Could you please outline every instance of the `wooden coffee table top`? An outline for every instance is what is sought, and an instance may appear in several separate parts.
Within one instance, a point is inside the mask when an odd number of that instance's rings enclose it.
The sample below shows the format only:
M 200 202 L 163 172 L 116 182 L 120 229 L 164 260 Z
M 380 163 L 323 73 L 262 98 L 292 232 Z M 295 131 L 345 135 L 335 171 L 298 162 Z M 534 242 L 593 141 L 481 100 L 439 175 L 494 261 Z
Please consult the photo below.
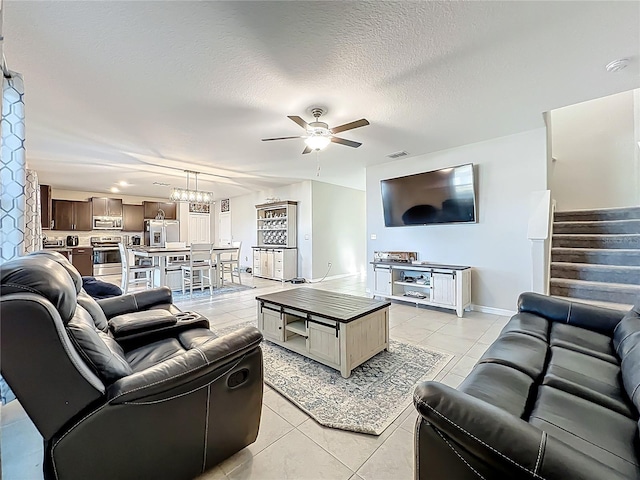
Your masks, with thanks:
M 343 323 L 347 323 L 378 310 L 389 307 L 391 303 L 387 301 L 378 301 L 363 297 L 349 295 L 302 287 L 271 294 L 257 296 L 256 300 L 284 307 L 288 307 L 302 312 L 315 315 Z

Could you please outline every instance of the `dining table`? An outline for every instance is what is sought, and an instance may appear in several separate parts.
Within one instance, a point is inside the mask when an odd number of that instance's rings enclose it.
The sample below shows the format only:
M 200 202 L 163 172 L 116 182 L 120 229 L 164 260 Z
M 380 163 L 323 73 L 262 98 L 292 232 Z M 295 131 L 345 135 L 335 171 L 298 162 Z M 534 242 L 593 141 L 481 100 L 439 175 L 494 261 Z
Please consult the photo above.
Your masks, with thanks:
M 167 281 L 167 259 L 173 257 L 177 257 L 181 256 L 188 257 L 190 253 L 190 247 L 171 248 L 161 247 L 135 246 L 131 251 L 134 256 L 142 258 L 149 258 L 153 259 L 153 264 L 158 267 L 158 275 L 154 275 L 154 287 L 164 286 L 168 286 Z M 230 245 L 213 246 L 213 255 L 215 255 L 215 262 L 216 266 L 221 265 L 221 255 L 225 253 L 232 253 L 237 251 L 237 248 Z M 215 283 L 214 287 L 219 288 L 221 284 L 221 270 L 218 266 L 217 270 Z

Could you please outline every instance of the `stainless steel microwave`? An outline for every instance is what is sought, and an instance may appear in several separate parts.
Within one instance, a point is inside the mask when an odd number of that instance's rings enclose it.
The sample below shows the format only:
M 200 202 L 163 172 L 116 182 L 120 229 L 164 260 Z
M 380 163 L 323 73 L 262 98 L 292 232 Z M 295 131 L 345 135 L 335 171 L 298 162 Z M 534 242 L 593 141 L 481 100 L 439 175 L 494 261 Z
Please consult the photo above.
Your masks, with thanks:
M 122 221 L 122 217 L 113 217 L 97 216 L 93 216 L 93 230 L 121 230 L 123 227 Z

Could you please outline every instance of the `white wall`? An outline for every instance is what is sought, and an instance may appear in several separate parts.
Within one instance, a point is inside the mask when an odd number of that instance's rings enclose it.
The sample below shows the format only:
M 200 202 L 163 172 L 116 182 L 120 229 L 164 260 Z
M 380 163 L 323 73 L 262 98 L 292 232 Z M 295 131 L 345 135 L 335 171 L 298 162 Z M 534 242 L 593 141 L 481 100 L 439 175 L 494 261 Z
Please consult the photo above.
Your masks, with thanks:
M 296 184 L 265 190 L 231 198 L 230 204 L 233 241 L 242 241 L 242 246 L 240 260 L 241 267 L 252 267 L 253 260 L 251 247 L 256 245 L 257 241 L 256 224 L 257 226 L 255 205 L 266 203 L 268 198 L 275 197 L 285 200 L 297 201 L 297 221 L 298 275 L 307 278 L 312 278 L 312 204 L 311 181 L 305 181 Z M 216 207 L 216 223 L 219 217 L 219 201 Z
M 557 202 L 557 210 L 562 211 L 578 209 L 603 208 L 631 206 L 639 203 L 640 192 L 636 156 L 637 152 L 636 135 L 634 131 L 634 91 L 629 91 L 551 111 L 552 125 L 552 155 L 556 160 L 552 168 L 551 183 L 552 196 Z
M 367 168 L 367 258 L 372 260 L 374 251 L 419 251 L 419 259 L 439 263 L 473 266 L 472 281 L 472 301 L 474 305 L 511 310 L 515 310 L 518 294 L 531 289 L 532 267 L 531 248 L 527 233 L 531 192 L 546 189 L 546 129 L 542 128 L 523 133 Z M 380 188 L 381 179 L 423 172 L 467 163 L 475 163 L 478 224 L 418 226 L 388 228 L 384 226 Z M 369 265 L 368 288 L 373 289 L 373 272 Z M 376 240 L 369 239 L 372 234 L 377 236 Z
M 364 191 L 313 181 L 312 186 L 312 227 L 313 241 L 312 264 L 312 278 L 317 279 L 322 278 L 327 272 L 329 261 L 332 265 L 328 276 L 344 274 L 353 274 L 366 270 L 366 197 Z

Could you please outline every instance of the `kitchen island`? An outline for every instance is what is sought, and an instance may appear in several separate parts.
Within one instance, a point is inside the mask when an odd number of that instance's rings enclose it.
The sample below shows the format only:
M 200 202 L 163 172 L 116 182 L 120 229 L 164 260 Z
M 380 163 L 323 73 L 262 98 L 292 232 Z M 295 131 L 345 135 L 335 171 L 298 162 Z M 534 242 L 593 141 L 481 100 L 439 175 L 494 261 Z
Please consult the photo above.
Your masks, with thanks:
M 137 246 L 132 248 L 133 255 L 142 258 L 149 258 L 153 259 L 153 264 L 158 267 L 154 275 L 154 287 L 165 286 L 174 289 L 180 288 L 175 283 L 169 281 L 168 274 L 174 271 L 179 271 L 181 276 L 181 265 L 188 264 L 188 257 L 191 249 L 187 247 L 179 248 L 151 247 Z M 220 265 L 221 254 L 235 252 L 238 248 L 231 246 L 214 246 L 215 261 L 216 265 Z M 218 269 L 214 287 L 220 287 L 221 281 L 220 269 Z M 169 261 L 174 258 L 184 258 L 180 261 Z

